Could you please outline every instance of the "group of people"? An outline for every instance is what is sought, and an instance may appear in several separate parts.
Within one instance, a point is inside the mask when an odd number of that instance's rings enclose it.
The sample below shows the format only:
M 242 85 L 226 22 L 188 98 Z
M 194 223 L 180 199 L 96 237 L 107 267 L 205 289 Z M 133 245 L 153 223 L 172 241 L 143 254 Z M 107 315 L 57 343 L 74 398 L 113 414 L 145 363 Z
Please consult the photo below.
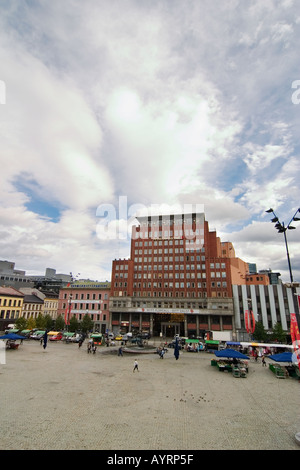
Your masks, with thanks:
M 92 353 L 95 354 L 97 349 L 97 347 L 91 338 L 88 342 L 87 347 L 87 351 L 88 353 Z
M 164 347 L 160 348 L 162 347 L 158 347 L 156 351 L 160 358 L 163 359 L 165 354 L 167 351 L 168 350 Z

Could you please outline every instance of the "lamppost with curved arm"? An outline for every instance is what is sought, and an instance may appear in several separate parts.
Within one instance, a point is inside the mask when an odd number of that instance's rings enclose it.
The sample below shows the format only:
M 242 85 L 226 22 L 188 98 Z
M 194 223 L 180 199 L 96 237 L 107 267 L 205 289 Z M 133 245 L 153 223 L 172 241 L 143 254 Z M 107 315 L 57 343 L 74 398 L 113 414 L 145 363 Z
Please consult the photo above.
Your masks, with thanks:
M 284 222 L 280 222 L 278 218 L 272 208 L 271 208 L 266 211 L 268 213 L 273 213 L 274 217 L 274 218 L 271 219 L 271 222 L 275 223 L 275 228 L 277 229 L 278 233 L 283 233 L 285 242 L 287 256 L 289 269 L 290 277 L 290 282 L 293 283 L 293 278 L 288 247 L 287 239 L 286 235 L 286 231 L 295 229 L 297 228 L 293 226 L 290 224 L 294 221 L 300 221 L 300 218 L 295 215 L 299 212 L 300 214 L 300 208 L 298 208 L 294 215 L 291 219 L 289 223 L 285 226 Z
M 290 279 L 293 297 L 293 301 L 294 309 L 295 313 L 291 312 L 290 314 L 291 318 L 291 326 L 293 320 L 297 326 L 297 330 L 299 331 L 299 311 L 298 296 L 294 290 L 294 284 L 291 266 L 288 248 L 286 233 L 287 230 L 292 230 L 297 228 L 290 225 L 294 221 L 300 221 L 300 218 L 295 216 L 299 212 L 300 214 L 300 208 L 298 208 L 294 215 L 291 219 L 287 226 L 284 225 L 284 222 L 280 222 L 278 218 L 272 208 L 271 208 L 265 212 L 269 213 L 273 213 L 274 217 L 271 222 L 275 223 L 275 227 L 278 231 L 278 233 L 283 233 L 284 237 L 287 255 L 289 269 L 290 275 Z M 295 439 L 298 445 L 300 445 L 300 432 L 295 434 Z M 294 345 L 294 349 L 298 357 L 299 351 L 298 349 L 298 345 Z M 298 358 L 298 365 L 300 370 L 300 362 Z

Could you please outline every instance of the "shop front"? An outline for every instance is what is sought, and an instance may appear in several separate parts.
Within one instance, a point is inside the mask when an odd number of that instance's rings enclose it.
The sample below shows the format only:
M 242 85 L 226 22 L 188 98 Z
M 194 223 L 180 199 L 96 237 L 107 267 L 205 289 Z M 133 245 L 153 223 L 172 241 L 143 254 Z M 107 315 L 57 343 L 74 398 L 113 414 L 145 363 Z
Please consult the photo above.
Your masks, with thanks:
M 134 334 L 140 332 L 150 333 L 151 337 L 155 336 L 159 337 L 172 338 L 176 335 L 184 337 L 200 337 L 204 338 L 206 332 L 211 330 L 221 332 L 223 331 L 223 320 L 222 316 L 218 317 L 218 324 L 216 314 L 212 317 L 210 314 L 188 309 L 183 310 L 156 308 L 131 308 L 124 312 L 112 312 L 111 317 L 111 330 L 115 333 L 124 333 L 131 332 Z M 219 328 L 215 327 L 217 323 Z

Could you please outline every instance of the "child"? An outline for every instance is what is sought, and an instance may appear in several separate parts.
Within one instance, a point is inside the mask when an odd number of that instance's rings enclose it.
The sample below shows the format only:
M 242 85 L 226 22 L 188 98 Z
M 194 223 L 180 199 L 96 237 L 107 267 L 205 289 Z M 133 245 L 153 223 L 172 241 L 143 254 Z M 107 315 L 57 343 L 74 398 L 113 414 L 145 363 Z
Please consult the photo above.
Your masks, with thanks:
M 137 360 L 135 360 L 134 365 L 133 373 L 135 370 L 139 371 L 138 366 L 138 364 Z

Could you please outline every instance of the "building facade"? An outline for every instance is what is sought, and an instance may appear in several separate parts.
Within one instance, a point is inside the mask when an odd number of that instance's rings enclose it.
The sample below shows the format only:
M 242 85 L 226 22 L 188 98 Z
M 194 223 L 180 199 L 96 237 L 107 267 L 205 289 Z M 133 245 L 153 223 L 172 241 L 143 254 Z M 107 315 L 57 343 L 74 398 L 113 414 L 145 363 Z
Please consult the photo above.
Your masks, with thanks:
M 299 284 L 295 283 L 295 286 L 279 284 L 261 285 L 232 285 L 233 291 L 234 313 L 236 329 L 236 340 L 241 341 L 249 339 L 245 323 L 245 312 L 250 310 L 253 311 L 255 321 L 262 321 L 265 330 L 270 332 L 276 323 L 280 323 L 284 331 L 290 332 L 290 313 L 294 312 L 298 313 L 298 309 L 295 295 L 300 295 L 300 291 Z
M 44 316 L 48 315 L 54 320 L 56 320 L 57 316 L 58 308 L 58 294 L 48 293 L 45 292 L 44 305 Z
M 114 332 L 139 331 L 146 331 L 155 336 L 161 335 L 171 337 L 177 334 L 185 336 L 191 335 L 202 336 L 208 331 L 221 332 L 226 339 L 231 340 L 235 332 L 232 286 L 233 279 L 238 283 L 244 283 L 248 272 L 248 264 L 236 257 L 231 242 L 222 243 L 214 231 L 210 231 L 204 215 L 197 213 L 151 217 L 137 217 L 139 225 L 132 227 L 130 259 L 114 260 L 112 266 L 110 309 L 111 320 L 110 327 Z
M 7 327 L 9 323 L 13 323 L 18 318 L 22 316 L 23 302 L 24 298 L 24 294 L 16 289 L 12 287 L 0 287 L 0 331 L 4 331 L 6 327 Z
M 22 313 L 21 316 L 23 317 L 27 320 L 31 318 L 35 320 L 37 319 L 39 315 L 44 315 L 44 301 L 41 297 L 34 294 L 24 294 Z
M 16 263 L 4 260 L 0 260 L 0 286 L 9 286 L 18 289 L 22 287 L 30 287 L 28 286 L 34 287 L 34 283 L 32 279 L 29 278 L 23 270 L 15 270 L 15 264 Z
M 63 316 L 68 315 L 69 320 L 71 316 L 75 316 L 78 321 L 82 321 L 85 315 L 88 314 L 93 322 L 93 330 L 105 333 L 109 326 L 109 308 L 110 286 L 110 282 L 104 282 L 90 281 L 76 281 L 61 289 L 59 293 L 57 314 Z

